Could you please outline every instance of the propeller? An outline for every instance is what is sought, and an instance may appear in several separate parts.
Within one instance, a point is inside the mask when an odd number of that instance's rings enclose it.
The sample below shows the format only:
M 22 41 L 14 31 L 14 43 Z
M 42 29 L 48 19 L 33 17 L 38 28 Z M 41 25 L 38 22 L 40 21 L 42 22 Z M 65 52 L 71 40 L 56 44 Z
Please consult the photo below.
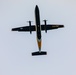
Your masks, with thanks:
M 43 20 L 44 21 L 45 29 L 46 34 L 47 32 L 47 20 Z
M 26 21 L 30 24 L 28 25 L 31 26 L 31 22 L 33 21 Z
M 33 21 L 27 21 L 29 24 L 30 35 L 32 33 L 31 28 L 31 22 Z

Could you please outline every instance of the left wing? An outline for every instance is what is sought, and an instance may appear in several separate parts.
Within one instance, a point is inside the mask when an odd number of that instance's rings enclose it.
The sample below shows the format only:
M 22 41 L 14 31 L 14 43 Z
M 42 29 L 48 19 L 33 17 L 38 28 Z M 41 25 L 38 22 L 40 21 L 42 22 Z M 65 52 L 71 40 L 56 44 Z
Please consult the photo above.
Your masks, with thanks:
M 35 26 L 24 26 L 24 27 L 12 28 L 12 31 L 21 31 L 25 32 L 32 31 L 36 31 Z

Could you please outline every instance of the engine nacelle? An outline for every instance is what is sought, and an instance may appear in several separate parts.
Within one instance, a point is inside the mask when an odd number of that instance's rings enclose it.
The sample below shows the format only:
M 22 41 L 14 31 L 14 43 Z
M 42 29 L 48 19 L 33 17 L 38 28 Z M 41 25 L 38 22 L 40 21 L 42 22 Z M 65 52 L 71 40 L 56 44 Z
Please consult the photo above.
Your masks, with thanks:
M 32 34 L 31 27 L 31 21 L 27 21 L 29 22 L 29 26 L 30 34 Z
M 47 32 L 47 25 L 46 21 L 48 20 L 42 20 L 44 21 L 45 29 L 46 34 Z

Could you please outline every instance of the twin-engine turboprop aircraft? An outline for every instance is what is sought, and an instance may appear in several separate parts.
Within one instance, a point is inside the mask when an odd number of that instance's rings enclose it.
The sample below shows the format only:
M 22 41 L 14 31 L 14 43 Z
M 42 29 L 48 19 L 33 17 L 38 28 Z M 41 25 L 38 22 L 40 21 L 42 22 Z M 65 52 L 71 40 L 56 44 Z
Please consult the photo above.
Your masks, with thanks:
M 29 21 L 29 26 L 20 27 L 16 28 L 12 28 L 12 31 L 27 32 L 30 32 L 31 35 L 32 31 L 36 31 L 37 40 L 39 51 L 35 52 L 32 53 L 32 56 L 39 55 L 46 55 L 48 53 L 44 51 L 41 51 L 41 31 L 45 30 L 46 34 L 47 32 L 47 30 L 58 29 L 59 28 L 63 28 L 64 26 L 65 25 L 60 25 L 56 24 L 58 25 L 54 24 L 56 25 L 52 24 L 46 24 L 46 21 L 48 20 L 44 20 L 45 25 L 44 23 L 44 25 L 40 23 L 40 18 L 39 9 L 37 5 L 36 4 L 35 11 L 35 18 L 36 24 L 31 26 L 31 21 Z

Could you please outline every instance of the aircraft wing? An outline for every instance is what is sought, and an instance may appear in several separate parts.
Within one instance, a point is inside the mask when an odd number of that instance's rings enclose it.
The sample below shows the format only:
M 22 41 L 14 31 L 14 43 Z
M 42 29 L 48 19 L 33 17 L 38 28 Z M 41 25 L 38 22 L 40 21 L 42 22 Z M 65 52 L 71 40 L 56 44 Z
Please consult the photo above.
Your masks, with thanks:
M 49 30 L 55 29 L 62 28 L 65 26 L 63 25 L 57 25 L 53 24 L 49 24 L 47 25 L 41 25 L 41 30 L 46 30 L 44 29 Z
M 35 31 L 35 29 L 36 31 L 35 26 L 26 26 L 22 27 L 12 28 L 12 31 L 20 31 L 24 32 Z

